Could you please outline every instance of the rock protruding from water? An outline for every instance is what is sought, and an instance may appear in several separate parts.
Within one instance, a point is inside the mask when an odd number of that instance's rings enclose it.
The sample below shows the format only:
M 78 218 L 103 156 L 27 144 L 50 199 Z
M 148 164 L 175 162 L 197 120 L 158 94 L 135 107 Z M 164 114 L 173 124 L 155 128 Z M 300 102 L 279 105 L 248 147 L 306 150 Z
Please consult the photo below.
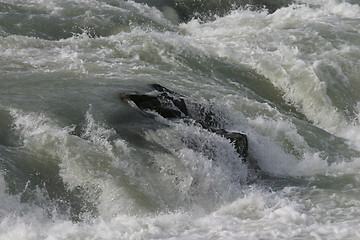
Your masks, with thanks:
M 169 20 L 174 23 L 187 22 L 193 19 L 199 19 L 203 21 L 211 21 L 215 19 L 220 16 L 220 17 L 224 16 L 228 14 L 232 11 L 237 9 L 241 9 L 245 8 L 254 11 L 261 11 L 265 9 L 270 13 L 273 13 L 280 8 L 288 6 L 293 3 L 293 0 L 278 0 L 274 1 L 266 0 L 195 0 L 136 0 L 134 1 L 146 4 L 150 6 L 154 6 L 163 12 L 165 18 Z
M 218 127 L 220 124 L 216 122 L 215 114 L 211 111 L 202 106 L 198 106 L 198 112 L 199 116 L 192 116 L 189 112 L 188 108 L 185 102 L 186 97 L 181 95 L 158 84 L 152 84 L 151 86 L 155 91 L 143 94 L 135 92 L 128 93 L 119 95 L 121 100 L 129 100 L 135 103 L 138 108 L 144 111 L 154 111 L 166 119 L 177 119 L 192 120 L 188 121 L 199 125 L 203 128 L 209 131 L 217 134 L 229 140 L 234 146 L 237 152 L 244 162 L 247 162 L 248 152 L 248 143 L 247 136 L 241 132 L 229 131 Z
M 161 86 L 153 83 L 152 87 L 156 90 L 161 93 L 157 95 L 143 94 L 136 93 L 124 95 L 120 96 L 123 98 L 127 98 L 132 101 L 142 110 L 150 110 L 155 111 L 159 114 L 165 118 L 174 118 L 189 117 L 188 111 L 183 97 L 182 97 L 176 93 Z

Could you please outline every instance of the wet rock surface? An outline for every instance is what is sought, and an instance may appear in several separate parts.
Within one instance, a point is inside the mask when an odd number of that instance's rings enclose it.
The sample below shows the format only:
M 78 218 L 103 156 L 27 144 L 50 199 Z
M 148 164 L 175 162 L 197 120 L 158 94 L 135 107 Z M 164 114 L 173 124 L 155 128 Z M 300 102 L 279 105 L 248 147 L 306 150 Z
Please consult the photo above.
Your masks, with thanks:
M 133 92 L 120 94 L 120 99 L 123 100 L 132 101 L 141 111 L 153 111 L 165 118 L 170 120 L 183 119 L 190 124 L 196 124 L 209 131 L 219 135 L 229 140 L 234 145 L 235 149 L 244 162 L 246 162 L 248 157 L 248 143 L 247 136 L 243 133 L 235 131 L 229 131 L 223 128 L 219 128 L 220 124 L 216 120 L 216 114 L 210 110 L 206 109 L 205 107 L 195 103 L 198 109 L 197 116 L 193 116 L 188 109 L 188 107 L 185 100 L 190 100 L 186 97 L 158 84 L 151 84 L 150 87 L 154 90 L 146 93 Z

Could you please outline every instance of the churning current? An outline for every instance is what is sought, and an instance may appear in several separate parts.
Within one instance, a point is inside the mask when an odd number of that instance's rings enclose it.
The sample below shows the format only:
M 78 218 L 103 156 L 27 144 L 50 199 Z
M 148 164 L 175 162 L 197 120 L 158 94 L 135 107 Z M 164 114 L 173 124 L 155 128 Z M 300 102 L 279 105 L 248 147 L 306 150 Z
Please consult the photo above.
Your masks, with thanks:
M 165 0 L 159 1 L 85 0 L 0 0 L 0 240 L 77 239 L 246 239 L 360 239 L 360 8 L 358 0 Z M 150 91 L 149 85 L 155 83 L 164 86 L 208 110 L 224 130 L 247 134 L 249 158 L 257 164 L 257 169 L 244 162 L 229 139 L 183 119 L 169 120 L 153 111 L 143 111 L 130 101 L 122 101 L 118 95 L 126 93 L 146 93 Z

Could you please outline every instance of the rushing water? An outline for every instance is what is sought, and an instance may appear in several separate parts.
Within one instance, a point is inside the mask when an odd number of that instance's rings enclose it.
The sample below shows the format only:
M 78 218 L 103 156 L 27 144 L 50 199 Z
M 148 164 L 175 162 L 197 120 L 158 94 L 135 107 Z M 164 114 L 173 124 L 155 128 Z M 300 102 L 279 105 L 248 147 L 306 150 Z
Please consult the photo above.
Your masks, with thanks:
M 0 0 L 0 240 L 42 239 L 360 239 L 360 8 L 358 0 L 243 1 L 239 0 L 170 0 L 154 1 L 87 0 Z M 158 83 L 185 95 L 215 112 L 225 129 L 245 132 L 248 136 L 250 158 L 256 160 L 261 170 L 255 173 L 241 160 L 228 140 L 198 127 L 178 121 L 170 122 L 160 117 L 150 118 L 134 107 L 118 99 L 119 94 L 125 91 L 149 91 L 149 83 Z

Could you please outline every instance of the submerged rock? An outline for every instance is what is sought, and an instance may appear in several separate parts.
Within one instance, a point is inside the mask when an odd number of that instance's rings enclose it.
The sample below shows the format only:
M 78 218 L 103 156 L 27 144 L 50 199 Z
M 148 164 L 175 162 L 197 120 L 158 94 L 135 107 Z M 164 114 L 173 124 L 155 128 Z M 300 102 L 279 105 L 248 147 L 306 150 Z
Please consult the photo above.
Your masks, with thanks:
M 229 131 L 219 127 L 220 125 L 216 120 L 215 113 L 198 104 L 194 103 L 197 107 L 197 117 L 190 114 L 186 103 L 185 102 L 186 97 L 164 87 L 158 84 L 151 84 L 150 86 L 156 91 L 143 94 L 135 92 L 121 94 L 119 99 L 125 100 L 129 100 L 135 103 L 138 108 L 144 111 L 154 111 L 166 119 L 181 119 L 188 120 L 189 123 L 199 124 L 202 128 L 219 135 L 229 140 L 234 146 L 237 152 L 244 162 L 246 162 L 248 157 L 248 143 L 247 136 L 241 132 Z

